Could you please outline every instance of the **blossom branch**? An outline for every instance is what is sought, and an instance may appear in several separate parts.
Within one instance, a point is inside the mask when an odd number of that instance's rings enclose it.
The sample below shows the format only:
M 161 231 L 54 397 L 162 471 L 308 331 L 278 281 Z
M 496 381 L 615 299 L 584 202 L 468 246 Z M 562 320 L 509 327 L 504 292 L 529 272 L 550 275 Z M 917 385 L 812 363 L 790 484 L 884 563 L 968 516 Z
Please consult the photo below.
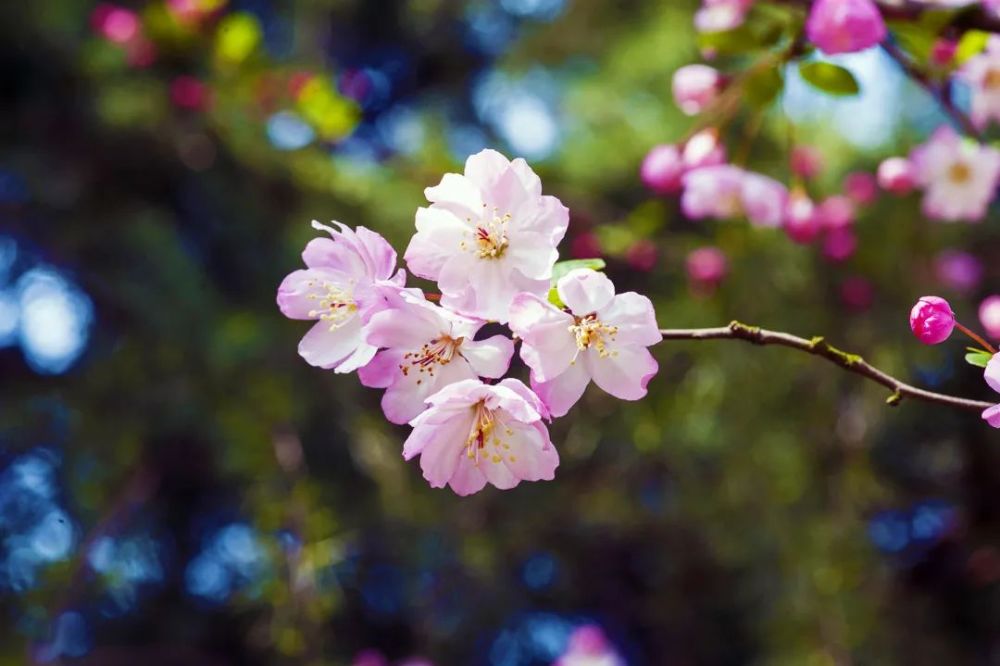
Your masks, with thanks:
M 906 383 L 869 364 L 860 356 L 843 351 L 831 345 L 822 337 L 807 339 L 783 332 L 768 330 L 734 321 L 727 326 L 714 328 L 684 329 L 661 329 L 664 340 L 707 340 L 724 339 L 739 340 L 758 345 L 776 345 L 790 348 L 821 357 L 846 370 L 862 376 L 883 386 L 893 392 L 885 401 L 892 406 L 898 405 L 904 397 L 951 406 L 962 409 L 978 411 L 991 407 L 991 403 L 957 397 L 925 390 Z
M 926 73 L 921 70 L 894 44 L 890 40 L 881 42 L 881 47 L 885 53 L 897 63 L 907 76 L 923 88 L 934 98 L 945 113 L 957 124 L 964 134 L 982 143 L 982 137 L 978 129 L 972 121 L 969 116 L 956 107 L 951 98 L 940 85 L 936 84 Z

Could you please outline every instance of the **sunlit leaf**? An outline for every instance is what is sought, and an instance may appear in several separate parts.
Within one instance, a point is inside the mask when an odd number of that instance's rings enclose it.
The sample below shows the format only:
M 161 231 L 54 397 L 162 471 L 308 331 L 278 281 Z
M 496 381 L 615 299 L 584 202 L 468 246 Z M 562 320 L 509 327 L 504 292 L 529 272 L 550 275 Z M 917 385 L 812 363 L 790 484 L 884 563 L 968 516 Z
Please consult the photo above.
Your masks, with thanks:
M 860 87 L 856 79 L 850 71 L 840 66 L 825 62 L 808 62 L 800 64 L 799 71 L 803 79 L 815 88 L 831 95 L 840 96 L 857 95 L 860 91 Z
M 558 280 L 573 270 L 585 268 L 599 271 L 605 268 L 606 264 L 604 260 L 597 258 L 592 258 L 588 259 L 583 259 L 569 260 L 558 262 L 554 265 L 552 273 L 551 284 L 555 286 Z

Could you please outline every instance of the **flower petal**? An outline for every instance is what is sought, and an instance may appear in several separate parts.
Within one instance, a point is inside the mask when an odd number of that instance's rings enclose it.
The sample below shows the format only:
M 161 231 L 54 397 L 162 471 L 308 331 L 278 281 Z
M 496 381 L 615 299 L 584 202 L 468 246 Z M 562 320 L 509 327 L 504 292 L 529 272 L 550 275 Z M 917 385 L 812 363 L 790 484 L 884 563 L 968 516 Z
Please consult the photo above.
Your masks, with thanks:
M 513 341 L 502 335 L 496 335 L 485 340 L 479 341 L 464 341 L 460 349 L 460 353 L 479 377 L 498 378 L 503 376 L 509 367 L 514 351 Z
M 559 279 L 557 287 L 560 298 L 576 316 L 584 316 L 598 311 L 605 307 L 615 295 L 614 285 L 608 277 L 602 273 L 589 269 L 576 269 Z
M 311 365 L 327 369 L 335 367 L 356 351 L 358 347 L 364 344 L 361 334 L 361 326 L 360 319 L 356 316 L 352 316 L 340 325 L 332 328 L 330 323 L 326 321 L 318 321 L 302 339 L 298 348 L 299 355 Z
M 487 482 L 486 477 L 479 468 L 466 458 L 463 451 L 461 455 L 457 468 L 452 476 L 449 484 L 453 491 L 460 496 L 467 496 L 478 492 L 484 488 Z
M 553 417 L 560 417 L 565 415 L 582 396 L 591 379 L 590 374 L 581 356 L 563 372 L 550 381 L 540 382 L 532 373 L 531 384 L 532 388 L 545 405 Z
M 381 405 L 387 420 L 395 424 L 404 424 L 412 421 L 427 408 L 427 399 L 447 386 L 463 380 L 475 379 L 476 375 L 464 359 L 458 358 L 445 365 L 438 365 L 433 373 L 427 372 L 419 372 L 412 368 L 405 374 L 401 372 L 396 376 L 396 380 L 388 388 L 382 398 Z
M 651 301 L 644 296 L 631 291 L 615 296 L 609 304 L 598 312 L 598 319 L 616 327 L 618 331 L 615 335 L 616 345 L 638 345 L 647 346 L 659 343 L 662 339 Z
M 981 417 L 990 425 L 995 428 L 1000 428 L 1000 403 L 984 410 Z
M 1000 392 L 1000 353 L 994 354 L 988 362 L 984 371 L 984 377 L 988 385 L 996 392 Z
M 396 349 L 387 349 L 377 353 L 372 360 L 357 372 L 362 385 L 371 388 L 386 388 L 393 384 L 402 373 L 399 366 L 402 360 L 403 351 Z
M 548 302 L 533 294 L 521 293 L 515 297 L 509 309 L 510 317 L 509 325 L 514 334 L 522 339 L 520 355 L 539 380 L 544 381 L 550 380 L 565 371 L 578 353 L 575 337 L 570 329 L 574 322 L 573 316 L 558 309 Z
M 403 257 L 411 273 L 427 279 L 436 280 L 443 265 L 449 258 L 462 251 L 462 242 L 471 237 L 472 228 L 469 224 L 443 208 L 433 206 L 429 208 L 419 208 L 416 214 L 416 224 L 417 232 L 412 238 Z
M 624 400 L 637 400 L 645 396 L 647 392 L 646 387 L 649 381 L 657 372 L 659 365 L 647 349 L 638 347 L 620 347 L 613 350 L 610 356 L 601 357 L 595 349 L 591 349 L 583 356 L 588 370 L 597 385 L 609 394 Z
M 503 440 L 510 448 L 509 450 L 499 447 L 502 460 L 515 477 L 527 481 L 552 480 L 559 463 L 559 455 L 549 439 L 548 431 L 542 423 L 526 424 L 510 421 L 501 425 L 510 431 Z

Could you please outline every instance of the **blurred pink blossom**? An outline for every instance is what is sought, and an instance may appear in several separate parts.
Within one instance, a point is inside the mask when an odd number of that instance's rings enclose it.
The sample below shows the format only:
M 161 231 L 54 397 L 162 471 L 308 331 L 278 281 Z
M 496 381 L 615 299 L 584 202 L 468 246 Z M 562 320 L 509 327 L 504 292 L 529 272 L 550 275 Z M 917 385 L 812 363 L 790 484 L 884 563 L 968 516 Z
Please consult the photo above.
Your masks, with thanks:
M 692 117 L 702 112 L 716 100 L 724 85 L 724 78 L 715 68 L 702 64 L 690 64 L 680 68 L 674 73 L 672 81 L 672 91 L 675 102 L 682 112 Z
M 917 178 L 914 167 L 908 159 L 901 157 L 889 157 L 879 165 L 877 172 L 877 180 L 880 187 L 886 191 L 898 195 L 904 195 L 913 191 L 917 183 Z
M 686 267 L 689 280 L 697 287 L 708 287 L 712 288 L 719 284 L 724 278 L 728 268 L 726 256 L 722 250 L 713 246 L 706 246 L 694 250 L 689 253 L 686 260 Z
M 876 180 L 874 176 L 866 172 L 859 171 L 848 174 L 845 178 L 843 187 L 845 195 L 858 205 L 864 205 L 872 203 L 876 198 L 878 194 Z
M 994 196 L 1000 174 L 1000 151 L 960 136 L 949 126 L 942 126 L 936 130 L 927 142 L 913 150 L 910 160 L 914 167 L 918 183 L 925 188 L 922 209 L 927 217 L 944 221 L 979 221 L 985 216 L 987 208 Z
M 949 287 L 960 293 L 967 294 L 973 291 L 981 281 L 983 273 L 982 263 L 973 255 L 967 252 L 951 250 L 947 250 L 938 254 L 934 262 L 934 268 L 937 279 Z
M 980 323 L 988 336 L 995 340 L 1000 340 L 1000 295 L 991 295 L 984 299 L 981 303 L 978 309 L 978 316 Z
M 812 4 L 806 25 L 807 39 L 828 55 L 861 51 L 876 45 L 887 37 L 887 29 L 877 6 L 872 0 L 815 0 Z
M 789 157 L 790 168 L 793 173 L 805 179 L 810 179 L 815 177 L 822 171 L 824 164 L 822 155 L 818 149 L 812 146 L 804 145 L 797 145 L 791 151 Z
M 798 191 L 791 194 L 786 205 L 784 221 L 784 229 L 787 235 L 796 243 L 807 244 L 816 239 L 822 230 L 822 221 L 817 208 L 813 201 L 804 192 Z
M 968 59 L 959 70 L 957 75 L 969 85 L 971 96 L 971 106 L 970 115 L 974 123 L 980 128 L 984 127 L 991 121 L 1000 121 L 1000 40 L 995 35 L 988 39 L 986 50 Z

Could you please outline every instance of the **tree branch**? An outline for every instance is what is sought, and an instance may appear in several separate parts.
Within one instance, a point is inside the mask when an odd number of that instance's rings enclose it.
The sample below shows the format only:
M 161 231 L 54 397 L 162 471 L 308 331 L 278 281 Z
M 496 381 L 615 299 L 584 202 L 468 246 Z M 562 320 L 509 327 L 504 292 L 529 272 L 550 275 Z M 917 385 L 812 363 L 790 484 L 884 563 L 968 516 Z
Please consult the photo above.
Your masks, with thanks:
M 807 339 L 782 332 L 768 330 L 734 321 L 725 327 L 692 329 L 661 329 L 664 340 L 706 340 L 725 339 L 738 340 L 759 345 L 775 345 L 787 347 L 821 357 L 850 372 L 860 375 L 885 387 L 893 392 L 885 401 L 891 406 L 897 406 L 904 397 L 975 411 L 981 411 L 993 405 L 989 402 L 972 400 L 924 390 L 901 381 L 867 363 L 861 356 L 845 352 L 831 345 L 822 337 Z

